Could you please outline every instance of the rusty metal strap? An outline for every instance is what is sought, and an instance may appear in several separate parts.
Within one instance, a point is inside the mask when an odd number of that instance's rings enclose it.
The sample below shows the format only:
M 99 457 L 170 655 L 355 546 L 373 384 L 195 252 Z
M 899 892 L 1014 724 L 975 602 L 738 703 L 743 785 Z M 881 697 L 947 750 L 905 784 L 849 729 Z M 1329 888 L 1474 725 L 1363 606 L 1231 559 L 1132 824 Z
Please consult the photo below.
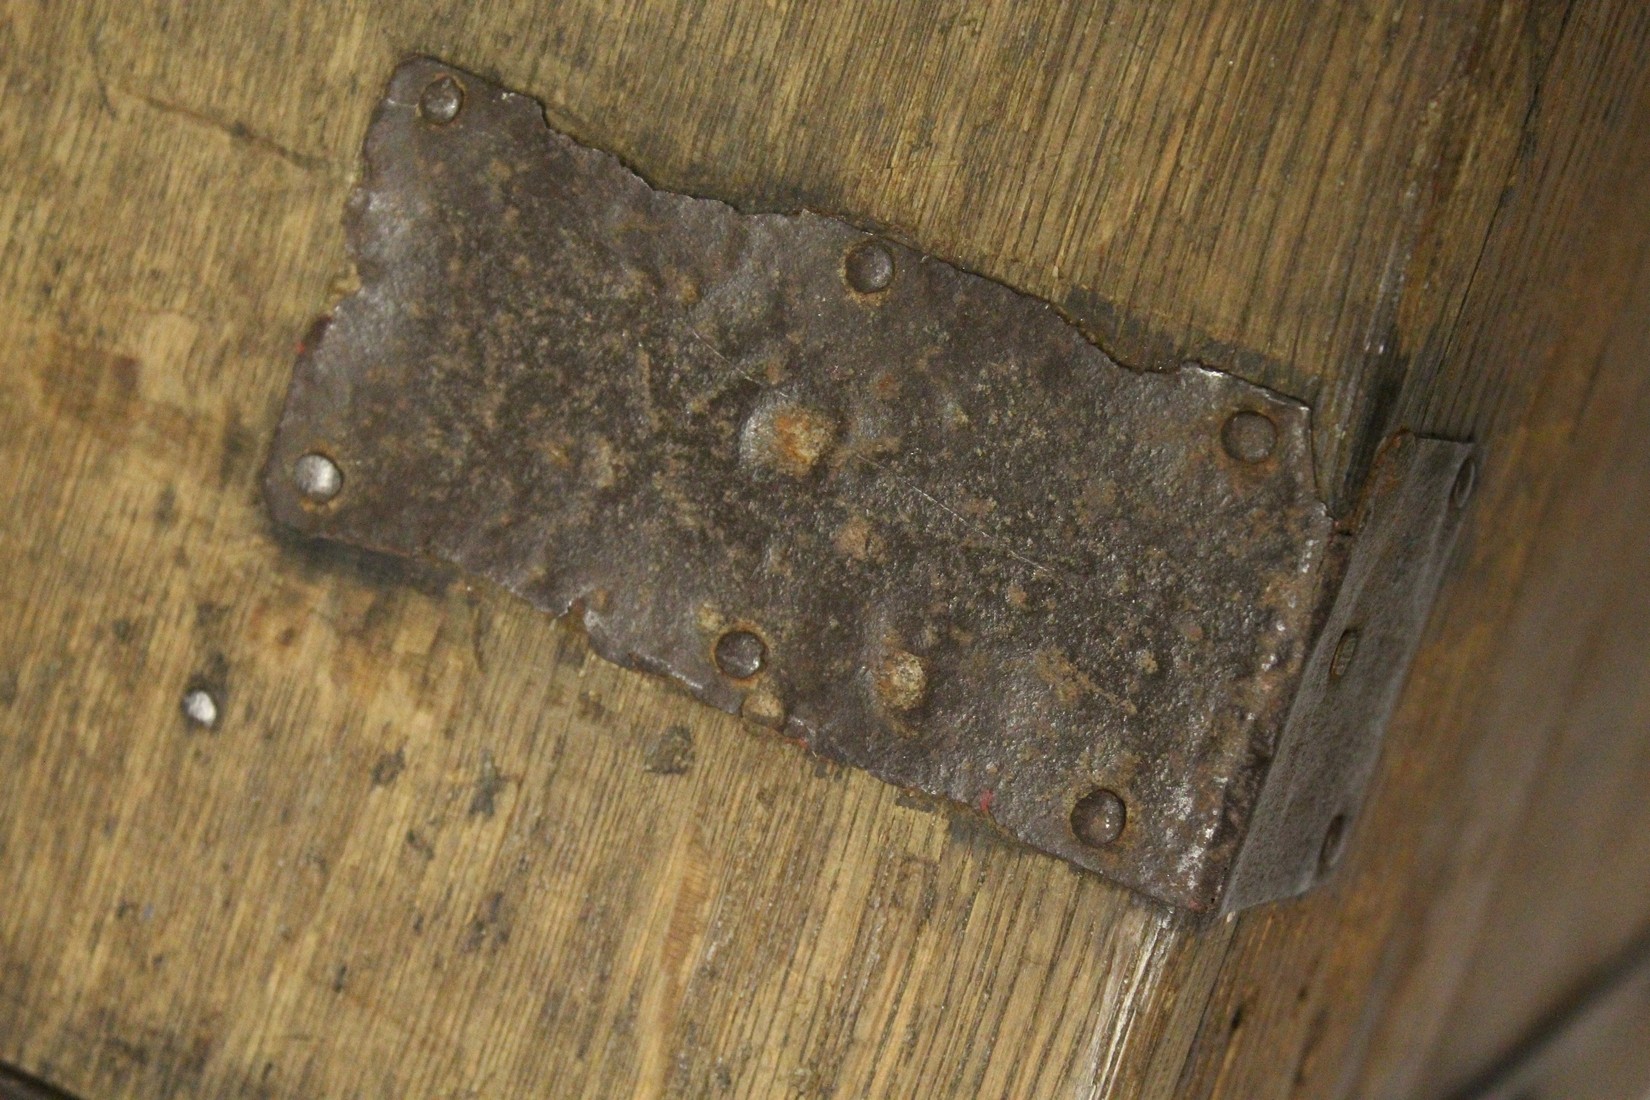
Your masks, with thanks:
M 1308 409 L 1236 378 L 1192 365 L 1167 373 L 1135 373 L 1110 360 L 1046 304 L 830 217 L 742 214 L 718 202 L 654 190 L 615 159 L 548 129 L 537 102 L 422 58 L 400 66 L 369 129 L 363 178 L 346 217 L 361 282 L 300 359 L 267 470 L 267 498 L 276 517 L 305 532 L 382 551 L 445 561 L 496 582 L 552 615 L 577 613 L 602 656 L 672 679 L 706 702 L 782 730 L 818 753 L 971 807 L 1028 844 L 1176 904 L 1205 910 L 1303 889 L 1317 875 L 1326 840 L 1356 809 L 1390 701 L 1422 621 L 1456 520 L 1447 502 L 1466 448 L 1403 436 L 1385 450 L 1360 517 L 1338 526 L 1314 492 Z M 1332 651 L 1349 630 L 1357 653 Z

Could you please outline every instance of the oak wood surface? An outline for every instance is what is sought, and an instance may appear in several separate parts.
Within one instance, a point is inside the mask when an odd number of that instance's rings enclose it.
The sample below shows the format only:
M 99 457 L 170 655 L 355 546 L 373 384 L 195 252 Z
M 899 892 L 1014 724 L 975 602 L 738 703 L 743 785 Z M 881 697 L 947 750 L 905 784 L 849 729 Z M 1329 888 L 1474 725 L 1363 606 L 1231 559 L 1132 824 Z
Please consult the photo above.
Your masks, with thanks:
M 1643 774 L 1644 702 L 1618 687 L 1645 667 L 1629 561 L 1643 558 L 1643 351 L 1647 26 L 1636 5 L 1231 3 L 693 2 L 62 4 L 0 0 L 0 461 L 0 1058 L 85 1096 L 589 1095 L 1404 1096 L 1473 1073 L 1647 917 L 1600 888 L 1564 904 L 1540 900 L 1518 871 L 1519 833 L 1550 833 L 1604 769 Z M 1120 360 L 1146 368 L 1193 356 L 1312 403 L 1324 493 L 1344 504 L 1375 441 L 1399 423 L 1486 442 L 1484 491 L 1393 732 L 1387 768 L 1338 883 L 1324 894 L 1225 924 L 1199 926 L 591 658 L 579 636 L 455 575 L 304 545 L 270 528 L 254 485 L 299 338 L 351 281 L 339 221 L 369 113 L 396 60 L 426 51 L 541 97 L 554 124 L 619 154 L 656 183 L 764 209 L 808 206 L 891 227 L 917 245 L 1059 302 Z M 1546 851 L 1541 874 L 1578 883 L 1632 796 L 1624 780 L 1569 848 Z M 1547 952 L 1534 988 L 1505 981 L 1507 953 L 1561 918 L 1585 918 L 1591 933 Z M 210 731 L 187 721 L 178 701 L 195 684 L 221 701 Z M 1644 881 L 1641 853 L 1594 876 L 1621 894 Z
M 1299 1095 L 1435 1096 L 1464 1084 L 1643 932 L 1650 891 L 1639 796 L 1650 729 L 1643 698 L 1650 657 L 1644 626 L 1643 562 L 1650 556 L 1650 434 L 1650 177 L 1650 10 L 1576 10 L 1528 121 L 1527 151 L 1510 179 L 1441 374 L 1412 374 L 1403 419 L 1442 431 L 1471 432 L 1489 455 L 1474 524 L 1388 737 L 1386 765 L 1341 886 L 1321 896 L 1252 916 L 1233 943 L 1200 1040 L 1225 1050 L 1220 1077 L 1207 1055 L 1191 1060 L 1189 1094 L 1280 1095 L 1263 1055 L 1298 1049 Z

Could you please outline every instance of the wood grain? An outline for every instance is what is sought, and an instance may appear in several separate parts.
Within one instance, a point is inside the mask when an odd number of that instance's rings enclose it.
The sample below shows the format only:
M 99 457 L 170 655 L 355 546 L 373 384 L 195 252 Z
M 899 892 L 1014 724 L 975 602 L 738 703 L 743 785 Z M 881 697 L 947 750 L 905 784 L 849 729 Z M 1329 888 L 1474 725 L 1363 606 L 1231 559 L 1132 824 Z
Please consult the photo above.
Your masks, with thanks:
M 1643 783 L 1645 733 L 1642 563 L 1650 552 L 1650 497 L 1645 496 L 1650 387 L 1650 71 L 1650 12 L 1576 12 L 1529 123 L 1528 151 L 1510 183 L 1442 372 L 1412 377 L 1408 419 L 1477 436 L 1490 459 L 1455 577 L 1434 611 L 1431 634 L 1388 735 L 1387 767 L 1336 889 L 1247 919 L 1235 939 L 1184 1089 L 1189 1095 L 1438 1097 L 1467 1082 L 1650 924 L 1650 866 L 1633 826 L 1644 810 L 1625 788 Z M 1289 1084 L 1266 1061 L 1282 1053 L 1296 1068 Z
M 1625 769 L 1643 709 L 1611 686 L 1643 664 L 1630 590 L 1604 586 L 1565 612 L 1577 583 L 1606 552 L 1621 584 L 1644 537 L 1643 509 L 1626 508 L 1577 547 L 1564 537 L 1643 473 L 1633 361 L 1646 225 L 1645 19 L 1632 4 L 1102 2 L 809 4 L 696 0 L 438 6 L 409 3 L 0 3 L 0 312 L 7 338 L 0 392 L 0 812 L 0 1058 L 85 1096 L 599 1095 L 1396 1096 L 1481 1067 L 1517 1024 L 1466 1030 L 1508 951 L 1551 921 L 1612 913 L 1591 945 L 1555 955 L 1519 1006 L 1528 1016 L 1645 913 L 1597 901 L 1542 908 L 1516 874 L 1516 813 L 1538 831 L 1596 779 L 1565 764 L 1602 736 Z M 1323 491 L 1344 503 L 1375 441 L 1400 422 L 1487 440 L 1486 483 L 1467 549 L 1410 686 L 1381 790 L 1333 892 L 1232 924 L 1201 928 L 590 658 L 579 636 L 458 577 L 295 543 L 268 526 L 254 481 L 302 333 L 351 282 L 339 222 L 368 116 L 395 61 L 425 51 L 541 96 L 555 125 L 622 155 L 652 181 L 758 209 L 808 206 L 891 227 L 920 246 L 1059 302 L 1120 360 L 1147 368 L 1195 357 L 1313 403 Z M 190 724 L 179 698 L 198 683 L 221 701 L 214 728 Z M 1506 940 L 1482 936 L 1488 917 L 1523 922 Z M 1579 859 L 1610 834 L 1599 825 L 1565 851 Z M 1520 709 L 1547 682 L 1565 705 Z M 1523 696 L 1502 690 L 1546 653 Z

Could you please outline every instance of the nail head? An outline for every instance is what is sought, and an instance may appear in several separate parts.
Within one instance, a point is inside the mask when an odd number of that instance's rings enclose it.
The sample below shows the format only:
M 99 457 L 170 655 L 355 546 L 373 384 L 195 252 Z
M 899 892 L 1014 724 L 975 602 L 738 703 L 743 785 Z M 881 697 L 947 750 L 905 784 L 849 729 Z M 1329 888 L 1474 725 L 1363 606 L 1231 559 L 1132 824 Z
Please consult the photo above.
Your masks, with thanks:
M 1113 843 L 1121 836 L 1126 822 L 1126 807 L 1120 796 L 1106 788 L 1098 788 L 1078 801 L 1071 812 L 1071 825 L 1074 835 L 1085 845 L 1096 848 L 1104 847 Z
M 326 503 L 338 495 L 342 487 L 342 473 L 336 463 L 326 456 L 318 453 L 309 453 L 298 459 L 293 468 L 294 480 L 300 492 L 310 501 L 316 503 Z
M 749 679 L 760 673 L 765 665 L 767 654 L 766 646 L 761 638 L 749 630 L 735 629 L 723 634 L 717 641 L 714 652 L 715 663 L 723 674 L 735 679 Z
M 872 294 L 886 290 L 892 283 L 896 271 L 893 255 L 886 245 L 876 240 L 869 240 L 861 243 L 850 249 L 845 259 L 845 275 L 850 287 L 862 294 Z
M 456 118 L 463 104 L 464 92 L 457 80 L 448 75 L 441 75 L 426 86 L 419 100 L 419 112 L 425 120 L 437 125 L 445 125 Z
M 1263 462 L 1271 456 L 1277 441 L 1277 429 L 1272 420 L 1261 413 L 1245 410 L 1233 414 L 1226 422 L 1222 430 L 1222 440 L 1224 448 L 1231 457 L 1245 463 L 1256 464 Z

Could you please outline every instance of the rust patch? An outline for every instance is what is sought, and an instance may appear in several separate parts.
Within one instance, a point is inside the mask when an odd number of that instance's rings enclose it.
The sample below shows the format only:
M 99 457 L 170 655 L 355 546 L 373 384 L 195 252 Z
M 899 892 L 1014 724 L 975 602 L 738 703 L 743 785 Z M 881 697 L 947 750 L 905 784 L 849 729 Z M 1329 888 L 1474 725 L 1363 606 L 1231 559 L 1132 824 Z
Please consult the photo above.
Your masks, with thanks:
M 890 649 L 883 657 L 875 672 L 875 689 L 878 696 L 887 707 L 899 712 L 909 712 L 919 707 L 926 697 L 928 688 L 926 667 L 918 656 L 900 649 Z
M 828 452 L 836 436 L 836 425 L 829 416 L 815 409 L 782 401 L 759 409 L 745 421 L 742 441 L 747 460 L 757 465 L 770 467 L 793 477 L 807 476 Z

